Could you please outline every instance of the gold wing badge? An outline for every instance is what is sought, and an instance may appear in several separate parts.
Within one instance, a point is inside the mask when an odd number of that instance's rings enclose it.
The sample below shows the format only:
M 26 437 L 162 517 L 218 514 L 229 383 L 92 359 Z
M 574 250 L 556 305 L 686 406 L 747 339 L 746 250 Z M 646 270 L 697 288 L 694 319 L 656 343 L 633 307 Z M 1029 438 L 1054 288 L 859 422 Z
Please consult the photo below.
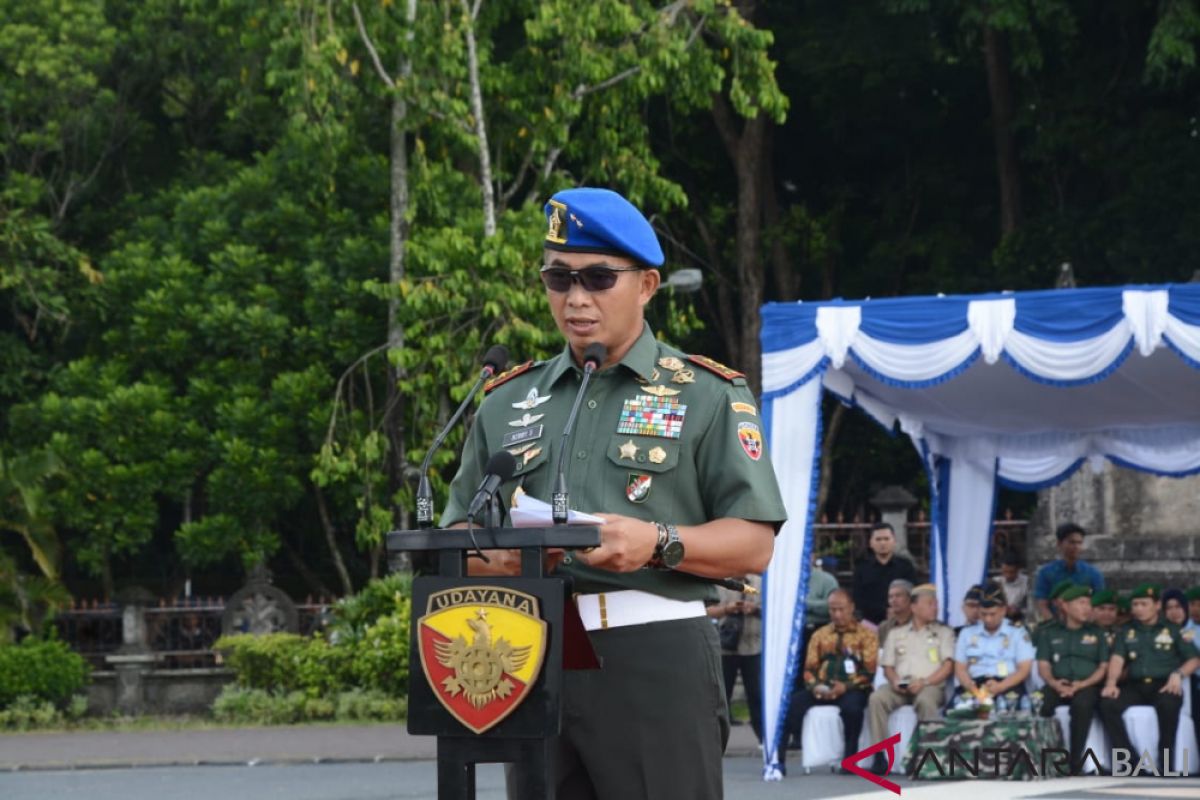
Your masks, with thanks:
M 435 641 L 435 653 L 440 665 L 453 670 L 454 674 L 443 679 L 442 686 L 452 698 L 461 692 L 473 707 L 480 708 L 497 698 L 507 698 L 514 690 L 514 685 L 504 674 L 517 672 L 527 663 L 532 651 L 532 646 L 513 647 L 507 640 L 500 636 L 493 645 L 485 609 L 476 610 L 476 618 L 467 620 L 467 624 L 475 634 L 473 642 L 469 644 L 461 634 L 449 642 Z

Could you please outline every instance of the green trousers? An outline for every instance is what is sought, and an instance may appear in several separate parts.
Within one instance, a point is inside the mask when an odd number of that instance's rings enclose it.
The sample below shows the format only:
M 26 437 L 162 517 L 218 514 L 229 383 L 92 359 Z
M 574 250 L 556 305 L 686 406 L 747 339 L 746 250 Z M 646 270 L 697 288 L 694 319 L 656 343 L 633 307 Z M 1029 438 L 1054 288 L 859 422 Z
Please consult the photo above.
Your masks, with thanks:
M 563 728 L 553 747 L 553 778 L 557 800 L 719 800 L 723 795 L 722 758 L 730 730 L 717 634 L 707 617 L 591 631 L 590 636 L 603 668 L 565 672 Z M 510 780 L 508 798 L 522 800 L 515 796 Z

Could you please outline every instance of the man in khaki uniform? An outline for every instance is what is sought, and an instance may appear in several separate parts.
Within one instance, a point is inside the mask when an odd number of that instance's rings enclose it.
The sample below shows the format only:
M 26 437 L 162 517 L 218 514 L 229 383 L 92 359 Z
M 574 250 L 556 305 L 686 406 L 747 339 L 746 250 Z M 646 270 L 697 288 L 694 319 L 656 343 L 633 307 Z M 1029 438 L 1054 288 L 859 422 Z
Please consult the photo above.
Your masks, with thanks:
M 708 799 L 722 796 L 722 755 L 729 728 L 717 636 L 704 605 L 717 599 L 711 579 L 764 571 L 771 557 L 775 533 L 786 516 L 766 447 L 762 417 L 742 375 L 707 358 L 687 354 L 657 340 L 644 321 L 644 308 L 659 287 L 663 252 L 646 217 L 621 196 L 606 189 L 572 189 L 557 193 L 545 206 L 547 229 L 541 278 L 550 310 L 567 346 L 551 360 L 520 365 L 491 380 L 468 437 L 442 525 L 461 524 L 490 455 L 504 449 L 517 459 L 517 471 L 497 492 L 507 517 L 518 486 L 530 497 L 550 502 L 555 485 L 561 435 L 581 383 L 584 351 L 593 343 L 608 349 L 584 396 L 565 460 L 571 508 L 603 517 L 602 544 L 593 551 L 554 554 L 558 574 L 571 578 L 581 618 L 603 665 L 599 670 L 568 671 L 564 677 L 562 733 L 554 744 L 553 775 L 558 800 Z M 495 551 L 489 563 L 471 561 L 472 574 L 513 574 L 520 568 L 517 551 Z
M 868 704 L 868 713 L 872 736 L 875 741 L 881 741 L 891 735 L 887 728 L 890 713 L 901 706 L 913 704 L 920 721 L 938 719 L 945 696 L 946 682 L 954 668 L 955 637 L 951 628 L 937 621 L 938 608 L 936 587 L 931 584 L 922 584 L 912 590 L 912 621 L 891 631 L 883 647 L 882 664 L 887 683 L 873 691 Z M 882 755 L 877 755 L 873 767 L 878 771 L 886 767 Z

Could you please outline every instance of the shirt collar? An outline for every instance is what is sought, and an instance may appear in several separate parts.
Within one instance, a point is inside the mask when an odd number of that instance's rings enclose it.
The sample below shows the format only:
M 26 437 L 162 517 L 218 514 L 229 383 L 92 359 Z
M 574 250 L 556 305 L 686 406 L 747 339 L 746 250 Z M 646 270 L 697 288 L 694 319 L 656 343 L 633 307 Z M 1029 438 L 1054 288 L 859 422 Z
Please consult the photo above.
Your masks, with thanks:
M 630 349 L 614 368 L 624 367 L 649 382 L 656 366 L 658 350 L 658 343 L 648 324 L 644 322 L 642 332 Z M 561 353 L 554 359 L 549 371 L 548 376 L 551 386 L 569 371 L 582 372 L 576 363 L 568 342 Z

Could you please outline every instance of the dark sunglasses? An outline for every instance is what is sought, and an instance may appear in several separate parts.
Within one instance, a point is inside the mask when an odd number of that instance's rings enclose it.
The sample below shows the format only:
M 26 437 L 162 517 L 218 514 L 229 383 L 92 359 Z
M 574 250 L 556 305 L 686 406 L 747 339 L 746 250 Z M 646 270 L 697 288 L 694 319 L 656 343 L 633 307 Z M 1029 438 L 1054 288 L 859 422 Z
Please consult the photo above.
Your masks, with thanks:
M 578 282 L 588 293 L 610 290 L 618 281 L 618 273 L 640 271 L 641 267 L 618 268 L 602 266 L 591 267 L 580 270 L 571 270 L 566 268 L 545 266 L 540 269 L 540 275 L 544 284 L 548 290 L 558 293 L 569 292 L 573 283 Z

